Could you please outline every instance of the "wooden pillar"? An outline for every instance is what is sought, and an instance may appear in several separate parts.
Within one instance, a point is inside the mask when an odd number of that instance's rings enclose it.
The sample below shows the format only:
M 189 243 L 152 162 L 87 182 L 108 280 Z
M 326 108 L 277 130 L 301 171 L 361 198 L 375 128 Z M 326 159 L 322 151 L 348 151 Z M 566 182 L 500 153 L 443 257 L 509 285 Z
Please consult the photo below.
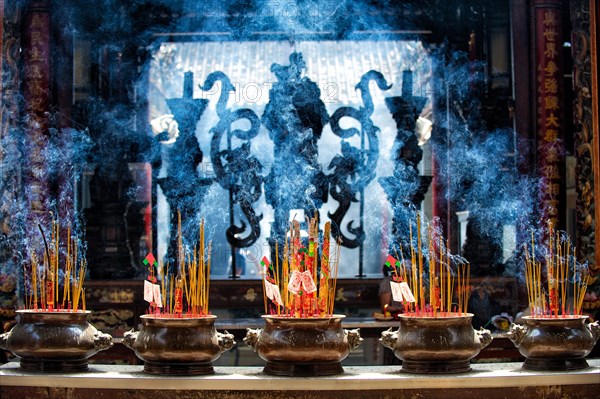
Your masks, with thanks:
M 562 85 L 563 77 L 561 8 L 562 4 L 561 0 L 533 0 L 533 30 L 535 62 L 536 109 L 535 118 L 536 125 L 537 169 L 540 182 L 538 188 L 539 220 L 543 223 L 550 220 L 556 228 L 563 228 L 564 218 L 565 173 L 564 168 L 564 127 L 565 127 L 563 91 Z
M 575 129 L 574 136 L 574 149 L 577 161 L 575 174 L 577 195 L 576 206 L 576 236 L 578 256 L 580 261 L 588 262 L 597 273 L 600 271 L 600 266 L 595 260 L 595 247 L 594 230 L 598 225 L 596 221 L 595 200 L 594 190 L 597 189 L 597 184 L 594 180 L 594 170 L 597 166 L 598 161 L 594 162 L 594 134 L 598 134 L 593 125 L 593 118 L 594 110 L 593 101 L 594 95 L 597 99 L 597 82 L 594 86 L 593 77 L 592 58 L 591 9 L 589 0 L 572 0 L 570 10 L 572 29 L 573 85 L 574 89 L 573 116 Z M 592 265 L 596 264 L 597 268 Z
M 0 276 L 5 276 L 5 284 L 0 292 L 0 331 L 14 323 L 18 304 L 17 291 L 17 277 L 21 268 L 19 261 L 21 250 L 19 246 L 19 228 L 15 226 L 17 219 L 15 205 L 19 205 L 21 200 L 20 193 L 23 186 L 21 177 L 20 150 L 18 145 L 21 141 L 20 118 L 22 96 L 20 90 L 21 69 L 20 32 L 22 17 L 20 2 L 0 0 L 0 50 L 1 81 L 0 110 L 0 169 L 2 208 L 0 215 Z M 4 357 L 0 353 L 0 360 Z
M 73 45 L 73 18 L 74 14 L 67 2 L 57 1 L 53 1 L 52 6 L 51 26 L 57 29 L 52 29 L 51 46 L 51 62 L 54 67 L 51 70 L 52 103 L 60 112 L 60 119 L 56 121 L 58 127 L 63 128 L 68 127 L 72 127 L 73 109 L 73 100 L 74 92 L 73 88 L 74 72 Z
M 594 170 L 594 191 L 595 213 L 595 249 L 594 263 L 596 272 L 600 269 L 600 216 L 600 133 L 600 53 L 599 47 L 600 39 L 600 6 L 596 0 L 589 0 L 590 6 L 590 27 L 591 41 L 592 93 L 592 145 L 593 149 L 592 163 Z
M 511 0 L 510 9 L 511 17 L 512 69 L 514 108 L 513 112 L 514 118 L 513 126 L 517 139 L 518 162 L 517 167 L 520 173 L 524 175 L 530 173 L 529 167 L 533 162 L 533 151 L 535 139 L 532 126 L 533 105 L 532 88 L 532 81 L 534 72 L 532 68 L 531 46 L 531 36 L 529 18 L 530 0 Z

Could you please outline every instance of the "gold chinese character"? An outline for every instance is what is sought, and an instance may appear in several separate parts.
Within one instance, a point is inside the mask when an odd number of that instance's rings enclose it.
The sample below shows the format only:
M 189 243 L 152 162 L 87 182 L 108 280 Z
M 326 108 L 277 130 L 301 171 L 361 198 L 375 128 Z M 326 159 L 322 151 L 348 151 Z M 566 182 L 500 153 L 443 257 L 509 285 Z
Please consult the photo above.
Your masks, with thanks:
M 556 43 L 551 42 L 547 42 L 546 45 L 546 47 L 544 53 L 545 56 L 551 59 L 554 59 L 558 54 L 558 52 L 556 48 Z
M 552 163 L 558 162 L 560 157 L 560 153 L 558 147 L 555 145 L 553 145 L 548 148 L 547 152 L 546 157 L 545 156 L 547 162 Z M 551 142 L 556 141 L 558 138 L 558 131 L 553 129 L 548 129 L 546 132 L 546 138 L 545 136 L 546 141 Z M 548 139 L 548 136 L 549 132 L 552 132 L 552 139 Z
M 555 114 L 551 112 L 546 118 L 546 122 L 545 125 L 546 127 L 550 127 L 552 126 L 557 128 L 560 126 L 558 118 Z
M 558 97 L 556 96 L 546 96 L 545 98 L 544 96 L 545 108 L 545 109 L 550 110 L 556 110 L 559 108 L 558 103 Z
M 35 31 L 31 33 L 31 46 L 43 45 L 42 35 L 41 32 L 37 31 Z
M 547 165 L 542 168 L 542 173 L 545 178 L 550 179 L 559 179 L 560 175 L 559 170 L 557 165 Z
M 35 62 L 43 62 L 46 60 L 43 58 L 43 54 L 41 51 L 38 47 L 34 47 L 29 51 L 30 55 L 30 61 Z
M 547 201 L 549 207 L 548 211 L 549 215 L 554 216 L 558 216 L 558 211 L 559 201 L 554 199 L 552 199 Z
M 557 22 L 556 15 L 553 11 L 547 10 L 544 15 L 544 17 L 543 24 L 546 26 L 552 25 L 556 25 Z
M 554 197 L 558 196 L 560 192 L 560 185 L 557 183 L 551 183 L 546 185 L 545 184 L 544 190 L 545 194 L 550 195 L 548 196 Z
M 558 34 L 554 29 L 555 28 L 548 28 L 544 30 L 543 35 L 546 39 L 546 40 L 550 42 L 554 42 Z
M 558 82 L 556 78 L 547 78 L 545 79 L 544 80 L 544 91 L 545 93 L 549 93 L 556 94 L 558 91 Z
M 552 77 L 559 69 L 555 62 L 550 60 L 544 69 L 544 70 L 546 73 L 546 77 Z
M 545 132 L 544 136 L 544 140 L 547 142 L 553 142 L 557 140 L 558 138 L 558 130 L 554 129 L 547 129 Z
M 35 98 L 31 100 L 30 101 L 30 105 L 32 110 L 36 112 L 41 112 L 45 111 L 44 103 L 43 99 L 39 98 Z
M 30 66 L 29 67 L 26 76 L 31 79 L 41 79 L 43 78 L 40 66 L 35 64 Z
M 39 14 L 38 15 L 37 13 L 32 16 L 30 28 L 44 28 L 44 22 Z
M 28 89 L 30 96 L 34 97 L 38 96 L 42 94 L 42 88 L 40 82 L 40 80 L 34 80 L 30 83 L 29 90 Z

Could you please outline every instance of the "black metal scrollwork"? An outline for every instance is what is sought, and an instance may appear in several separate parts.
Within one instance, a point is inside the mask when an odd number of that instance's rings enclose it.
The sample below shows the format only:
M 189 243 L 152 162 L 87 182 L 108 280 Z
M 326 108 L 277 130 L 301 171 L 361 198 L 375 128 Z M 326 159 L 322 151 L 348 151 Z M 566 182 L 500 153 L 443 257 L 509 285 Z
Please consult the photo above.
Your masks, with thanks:
M 198 235 L 197 221 L 200 214 L 201 205 L 211 183 L 210 179 L 200 178 L 197 174 L 197 167 L 202 161 L 203 155 L 195 134 L 196 126 L 208 104 L 207 99 L 193 99 L 193 74 L 189 72 L 184 75 L 184 93 L 182 98 L 167 99 L 167 103 L 178 126 L 179 132 L 173 144 L 162 144 L 168 137 L 167 132 L 163 132 L 154 137 L 152 160 L 153 177 L 161 188 L 169 204 L 171 213 L 170 230 L 170 238 L 168 248 L 167 259 L 174 268 L 177 250 L 177 213 L 181 212 L 181 219 L 186 222 L 182 227 L 182 237 L 185 243 L 197 243 Z M 158 177 L 162 165 L 166 170 L 166 177 Z
M 250 154 L 250 140 L 258 134 L 260 126 L 260 121 L 257 115 L 250 109 L 239 109 L 232 111 L 226 107 L 230 93 L 234 88 L 230 81 L 229 77 L 222 72 L 217 71 L 208 75 L 204 83 L 200 88 L 205 91 L 210 90 L 217 81 L 221 81 L 221 92 L 216 107 L 216 111 L 219 118 L 218 124 L 209 131 L 213 134 L 211 141 L 211 159 L 216 177 L 214 178 L 224 189 L 229 191 L 229 202 L 230 224 L 226 232 L 227 241 L 234 247 L 239 248 L 247 247 L 253 244 L 260 236 L 260 222 L 263 216 L 256 214 L 252 204 L 261 197 L 262 174 L 261 176 L 262 166 L 258 159 Z M 234 206 L 237 202 L 248 222 L 249 226 L 241 220 L 241 226 L 235 225 Z M 242 119 L 249 120 L 250 128 L 246 130 L 236 129 L 231 131 L 231 124 Z M 245 141 L 239 148 L 232 148 L 232 137 Z M 226 149 L 220 150 L 224 135 L 226 139 Z M 244 235 L 249 227 L 250 231 Z
M 323 102 L 320 98 L 320 90 L 317 85 L 302 73 L 306 67 L 301 53 L 293 52 L 289 58 L 290 64 L 285 66 L 274 63 L 270 69 L 278 79 L 269 92 L 270 100 L 261 119 L 274 143 L 274 161 L 270 173 L 265 180 L 265 191 L 267 203 L 274 208 L 274 220 L 271 231 L 271 241 L 282 242 L 287 230 L 290 210 L 303 209 L 306 215 L 314 215 L 327 199 L 327 180 L 318 162 L 318 149 L 317 142 L 329 118 Z
M 428 99 L 424 97 L 413 96 L 412 89 L 412 72 L 408 70 L 403 72 L 402 96 L 390 97 L 384 99 L 397 125 L 397 132 L 393 148 L 394 170 L 392 176 L 383 177 L 379 179 L 393 209 L 392 244 L 391 252 L 397 250 L 397 246 L 403 241 L 410 224 L 414 222 L 414 213 L 424 198 L 432 178 L 431 176 L 420 176 L 418 166 L 423 156 L 423 152 L 418 143 L 418 138 L 415 131 L 418 118 Z M 408 247 L 404 245 L 405 256 Z
M 270 241 L 283 243 L 291 210 L 302 209 L 308 217 L 316 214 L 330 194 L 338 203 L 337 208 L 328 215 L 332 222 L 332 235 L 342 238 L 342 246 L 359 249 L 359 276 L 363 276 L 362 267 L 364 232 L 364 190 L 375 179 L 379 153 L 378 128 L 371 119 L 375 108 L 368 83 L 375 81 L 379 89 L 386 91 L 392 88 L 380 72 L 372 70 L 364 74 L 356 87 L 360 92 L 363 103 L 361 108 L 341 107 L 330 118 L 321 99 L 318 86 L 302 74 L 306 66 L 300 53 L 291 53 L 289 65 L 272 64 L 271 70 L 278 79 L 269 92 L 270 100 L 261 119 L 249 108 L 233 110 L 227 108 L 228 99 L 234 88 L 228 76 L 219 71 L 211 73 L 200 87 L 203 91 L 211 90 L 217 82 L 221 82 L 221 90 L 216 109 L 219 120 L 211 130 L 210 156 L 215 174 L 214 179 L 199 179 L 196 169 L 203 157 L 195 135 L 195 127 L 207 105 L 207 100 L 192 98 L 191 73 L 186 73 L 183 98 L 166 100 L 181 130 L 174 144 L 164 145 L 167 134 L 163 132 L 155 138 L 152 164 L 156 180 L 166 196 L 171 209 L 171 235 L 168 258 L 173 259 L 175 244 L 176 210 L 180 210 L 184 219 L 197 220 L 202 201 L 213 180 L 229 192 L 229 226 L 226 232 L 227 241 L 235 248 L 248 247 L 257 241 L 261 233 L 260 225 L 263 215 L 257 215 L 253 205 L 260 199 L 264 181 L 266 201 L 274 210 Z M 393 235 L 395 244 L 399 242 L 398 234 L 406 227 L 408 213 L 421 202 L 431 179 L 418 173 L 417 165 L 423 156 L 415 132 L 415 122 L 427 99 L 413 96 L 407 86 L 402 96 L 386 98 L 386 103 L 397 124 L 397 136 L 392 150 L 395 163 L 394 174 L 379 180 L 388 197 L 394 213 Z M 262 177 L 263 164 L 251 152 L 251 141 L 259 132 L 261 121 L 265 125 L 274 144 L 274 161 L 268 176 Z M 328 168 L 331 173 L 326 176 L 318 162 L 318 141 L 328 121 L 334 134 L 341 138 L 341 153 L 333 158 Z M 359 219 L 342 224 L 352 205 L 359 202 Z M 342 128 L 339 123 L 344 117 L 357 120 L 361 127 Z M 232 125 L 238 120 L 246 120 L 251 124 L 248 129 L 232 129 Z M 164 166 L 166 177 L 157 177 L 166 152 L 169 161 Z M 236 204 L 240 207 L 246 221 L 235 217 Z M 347 140 L 357 135 L 360 139 L 360 147 L 353 145 Z M 191 229 L 183 232 L 185 237 L 195 237 Z
M 366 236 L 362 225 L 364 189 L 375 177 L 375 171 L 379 156 L 379 141 L 377 135 L 379 128 L 373 124 L 371 119 L 374 109 L 372 98 L 369 88 L 369 82 L 373 79 L 381 90 L 389 90 L 391 87 L 380 72 L 372 70 L 363 75 L 355 88 L 360 91 L 364 106 L 358 109 L 351 107 L 342 107 L 336 110 L 331 117 L 330 123 L 333 133 L 342 138 L 342 154 L 334 156 L 329 167 L 334 172 L 328 176 L 330 184 L 330 194 L 339 204 L 337 209 L 328 215 L 333 222 L 332 227 L 332 233 L 343 237 L 342 245 L 352 248 L 360 247 Z M 355 221 L 347 222 L 346 230 L 355 237 L 346 237 L 341 229 L 343 219 L 347 213 L 352 203 L 359 201 L 356 194 L 360 194 L 360 214 L 359 225 L 355 227 Z M 345 117 L 356 119 L 360 124 L 362 129 L 351 128 L 345 129 L 340 126 L 340 120 Z M 354 147 L 345 140 L 359 134 L 361 141 L 361 148 Z M 368 142 L 368 146 L 365 150 L 365 137 Z

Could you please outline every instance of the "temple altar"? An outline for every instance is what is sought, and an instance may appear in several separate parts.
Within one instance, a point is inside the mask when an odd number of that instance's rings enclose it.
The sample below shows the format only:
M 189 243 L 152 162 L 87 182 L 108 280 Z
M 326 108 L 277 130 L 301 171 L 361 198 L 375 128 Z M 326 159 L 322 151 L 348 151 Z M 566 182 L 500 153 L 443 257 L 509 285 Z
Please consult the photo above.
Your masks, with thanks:
M 77 399 L 83 398 L 140 399 L 184 398 L 195 399 L 211 398 L 216 399 L 250 398 L 257 399 L 318 399 L 347 397 L 357 399 L 411 397 L 423 397 L 438 399 L 453 397 L 503 399 L 515 398 L 580 399 L 595 397 L 600 387 L 600 359 L 589 360 L 590 368 L 578 371 L 546 373 L 522 370 L 519 363 L 474 364 L 472 372 L 456 375 L 414 375 L 401 373 L 398 366 L 344 367 L 345 373 L 338 376 L 314 378 L 302 378 L 274 377 L 263 374 L 261 367 L 215 367 L 215 375 L 200 377 L 184 377 L 152 376 L 142 373 L 142 366 L 91 365 L 89 372 L 73 374 L 33 374 L 20 371 L 16 362 L 0 366 L 0 396 L 4 399 L 18 399 L 26 397 L 45 399 L 50 398 Z
M 588 399 L 600 393 L 600 236 L 599 0 L 446 0 L 400 1 L 354 0 L 210 0 L 177 2 L 165 0 L 0 0 L 0 369 L 0 399 L 158 399 L 175 397 L 185 399 L 498 398 Z M 167 336 L 159 361 L 141 355 L 140 345 Z M 277 351 L 279 331 L 290 335 L 284 359 L 264 356 Z M 204 324 L 209 334 L 180 329 L 181 320 Z M 44 331 L 64 315 L 78 319 Z M 149 323 L 165 324 L 145 339 Z M 335 361 L 318 357 L 338 347 Z M 471 351 L 456 367 L 457 357 L 468 345 Z M 205 338 L 206 344 L 187 347 L 197 337 Z M 541 344 L 538 321 L 547 323 Z M 78 359 L 61 359 L 77 351 L 84 354 Z M 415 320 L 429 325 L 410 331 Z M 303 328 L 310 340 L 297 339 Z

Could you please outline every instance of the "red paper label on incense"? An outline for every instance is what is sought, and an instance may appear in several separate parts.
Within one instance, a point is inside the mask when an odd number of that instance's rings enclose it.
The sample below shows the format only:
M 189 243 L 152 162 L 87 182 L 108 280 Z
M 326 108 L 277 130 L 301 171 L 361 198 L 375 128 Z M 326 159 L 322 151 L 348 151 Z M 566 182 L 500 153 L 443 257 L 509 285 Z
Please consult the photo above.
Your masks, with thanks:
M 269 281 L 269 280 L 265 278 L 265 289 L 266 295 L 268 299 L 273 300 L 273 291 L 272 286 L 273 286 Z
M 177 313 L 182 313 L 182 292 L 183 292 L 182 288 L 179 287 L 175 289 L 175 297 L 174 312 Z
M 52 280 L 48 280 L 46 283 L 46 302 L 49 307 L 51 307 L 54 303 L 54 284 Z
M 416 301 L 412 292 L 410 289 L 409 285 L 405 282 L 401 282 L 400 284 L 400 288 L 402 292 L 402 295 L 405 301 L 412 302 L 416 302 Z
M 160 287 L 158 284 L 153 284 L 153 297 L 157 307 L 161 308 L 163 307 L 162 302 Z
M 317 288 L 313 279 L 310 271 L 308 270 L 302 273 L 301 272 L 302 281 L 302 285 L 305 291 L 305 292 L 310 293 L 317 291 Z
M 301 273 L 297 272 L 298 271 L 293 271 L 288 285 L 288 291 L 292 292 L 292 293 L 296 294 L 300 291 L 302 284 L 302 278 Z
M 148 280 L 144 280 L 144 300 L 148 302 L 153 302 L 154 292 L 152 282 L 151 284 Z
M 390 281 L 390 287 L 392 292 L 392 296 L 393 300 L 397 302 L 401 302 L 404 300 L 401 287 L 399 283 L 392 281 Z
M 279 287 L 276 285 L 271 285 L 272 300 L 277 304 L 279 305 L 283 305 L 283 301 L 280 294 Z

